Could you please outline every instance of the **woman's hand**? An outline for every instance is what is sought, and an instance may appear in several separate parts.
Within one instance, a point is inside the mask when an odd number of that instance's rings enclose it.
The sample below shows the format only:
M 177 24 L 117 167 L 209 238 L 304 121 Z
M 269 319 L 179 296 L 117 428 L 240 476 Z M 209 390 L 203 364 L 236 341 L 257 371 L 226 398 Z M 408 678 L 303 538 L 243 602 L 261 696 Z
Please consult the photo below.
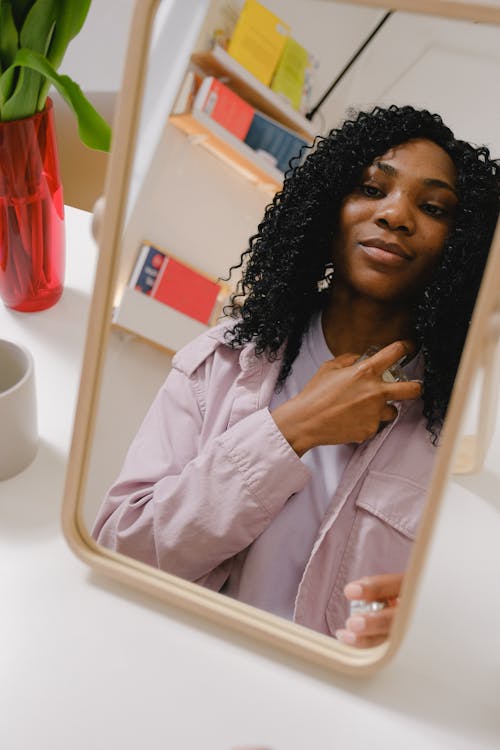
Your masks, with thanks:
M 359 354 L 344 354 L 322 365 L 300 393 L 274 410 L 272 415 L 279 429 L 297 454 L 301 456 L 309 449 L 318 445 L 341 444 L 353 442 L 361 443 L 376 434 L 381 424 L 392 421 L 397 415 L 397 409 L 388 402 L 419 398 L 421 394 L 421 384 L 417 381 L 387 383 L 382 380 L 382 374 L 389 367 L 414 349 L 410 341 L 396 341 L 365 360 L 358 362 Z
M 356 613 L 349 617 L 344 629 L 336 630 L 335 637 L 344 644 L 362 648 L 368 648 L 381 644 L 388 638 L 396 611 L 403 578 L 403 574 L 379 574 L 381 575 L 367 576 L 347 584 L 344 589 L 344 593 L 348 600 L 362 600 L 368 602 L 383 602 L 386 607 L 374 612 Z

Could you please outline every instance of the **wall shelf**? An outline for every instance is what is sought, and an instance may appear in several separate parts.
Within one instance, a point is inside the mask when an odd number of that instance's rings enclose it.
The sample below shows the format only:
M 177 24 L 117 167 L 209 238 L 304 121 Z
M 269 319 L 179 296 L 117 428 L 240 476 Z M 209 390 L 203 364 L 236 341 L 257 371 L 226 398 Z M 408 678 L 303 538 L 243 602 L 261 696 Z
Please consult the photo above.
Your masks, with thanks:
M 195 107 L 191 111 L 171 114 L 168 122 L 189 137 L 190 141 L 212 153 L 272 197 L 282 187 L 284 176 L 271 162 L 223 127 L 203 111 Z M 207 330 L 208 326 L 130 287 L 125 287 L 119 305 L 114 309 L 112 324 L 114 329 L 125 331 L 167 352 L 173 354 L 198 335 Z M 314 139 L 316 132 L 314 126 L 310 123 L 286 101 L 258 80 L 219 46 L 210 52 L 194 54 L 191 59 L 193 64 L 206 75 L 214 76 L 228 82 L 231 88 L 253 106 L 310 142 Z
M 193 109 L 190 113 L 171 115 L 168 121 L 174 126 L 191 137 L 194 143 L 200 145 L 224 161 L 254 183 L 260 188 L 273 195 L 281 188 L 284 176 L 282 172 L 271 164 L 267 163 L 266 159 L 212 119 L 202 111 Z
M 317 128 L 285 100 L 256 78 L 222 48 L 217 45 L 212 51 L 204 53 L 197 53 L 192 55 L 191 62 L 206 74 L 222 79 L 240 96 L 253 106 L 282 124 L 292 129 L 307 140 L 311 142 L 317 134 Z

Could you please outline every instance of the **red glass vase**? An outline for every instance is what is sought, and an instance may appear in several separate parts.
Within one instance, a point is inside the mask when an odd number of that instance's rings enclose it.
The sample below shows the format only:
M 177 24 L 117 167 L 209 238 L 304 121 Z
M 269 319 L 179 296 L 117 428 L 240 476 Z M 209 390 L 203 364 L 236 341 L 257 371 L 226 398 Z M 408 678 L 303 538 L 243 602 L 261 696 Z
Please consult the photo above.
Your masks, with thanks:
M 65 259 L 64 238 L 64 208 L 55 133 L 52 102 L 48 98 L 45 109 L 28 118 L 0 123 L 0 297 L 9 308 L 25 312 L 32 312 L 45 309 L 55 304 L 61 296 L 63 289 Z

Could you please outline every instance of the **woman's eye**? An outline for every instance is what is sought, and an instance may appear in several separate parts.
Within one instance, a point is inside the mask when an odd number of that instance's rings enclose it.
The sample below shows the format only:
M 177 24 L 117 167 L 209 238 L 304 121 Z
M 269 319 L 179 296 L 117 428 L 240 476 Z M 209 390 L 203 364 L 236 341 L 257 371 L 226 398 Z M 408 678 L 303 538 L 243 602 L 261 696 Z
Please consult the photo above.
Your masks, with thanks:
M 362 194 L 368 197 L 373 198 L 382 197 L 383 193 L 380 189 L 373 185 L 369 184 L 363 184 L 359 187 Z
M 448 212 L 441 207 L 433 204 L 426 203 L 422 207 L 425 213 L 433 217 L 438 218 L 442 218 L 446 216 Z

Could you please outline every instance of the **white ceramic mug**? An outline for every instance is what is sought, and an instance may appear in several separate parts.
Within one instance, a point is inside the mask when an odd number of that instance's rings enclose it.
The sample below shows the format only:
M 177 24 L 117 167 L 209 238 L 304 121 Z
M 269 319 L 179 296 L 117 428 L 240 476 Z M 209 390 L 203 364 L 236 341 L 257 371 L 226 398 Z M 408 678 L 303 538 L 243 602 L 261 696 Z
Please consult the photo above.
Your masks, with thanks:
M 0 338 L 0 480 L 5 480 L 17 474 L 29 465 L 36 455 L 38 443 L 37 413 L 33 358 L 29 351 L 17 343 Z

